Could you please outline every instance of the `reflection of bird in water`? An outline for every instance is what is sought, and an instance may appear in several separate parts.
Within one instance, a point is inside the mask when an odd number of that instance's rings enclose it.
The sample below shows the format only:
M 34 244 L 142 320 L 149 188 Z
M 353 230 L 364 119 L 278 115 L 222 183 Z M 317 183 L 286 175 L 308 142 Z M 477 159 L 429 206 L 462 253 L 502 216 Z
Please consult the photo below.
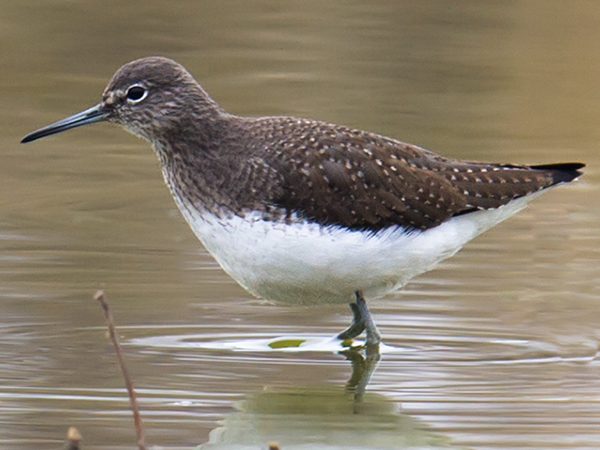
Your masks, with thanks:
M 350 348 L 339 353 L 343 355 L 351 362 L 352 370 L 352 374 L 346 385 L 346 392 L 353 393 L 357 404 L 362 402 L 366 388 L 376 368 L 380 358 L 378 352 L 367 352 L 366 357 L 361 354 L 357 348 Z
M 363 403 L 357 404 L 345 393 L 337 388 L 325 386 L 314 388 L 299 388 L 282 392 L 265 392 L 250 395 L 236 405 L 236 411 L 226 416 L 220 427 L 211 431 L 208 443 L 198 446 L 199 450 L 235 450 L 266 449 L 266 442 L 278 442 L 282 450 L 343 450 L 396 449 L 436 449 L 457 450 L 446 437 L 430 430 L 427 425 L 410 416 L 401 413 L 395 403 L 385 396 L 370 393 Z
M 238 117 L 225 112 L 181 65 L 160 56 L 133 61 L 120 68 L 108 84 L 98 105 L 25 136 L 23 143 L 75 127 L 101 121 L 114 122 L 152 143 L 161 163 L 163 175 L 178 206 L 194 232 L 227 273 L 251 293 L 270 300 L 308 304 L 335 302 L 350 302 L 354 315 L 353 325 L 338 336 L 351 340 L 366 330 L 368 347 L 376 348 L 381 339 L 364 299 L 376 298 L 400 288 L 414 276 L 427 271 L 481 233 L 518 212 L 543 189 L 576 179 L 583 164 L 571 163 L 525 166 L 461 161 L 445 158 L 419 147 L 376 134 L 318 121 L 288 117 Z

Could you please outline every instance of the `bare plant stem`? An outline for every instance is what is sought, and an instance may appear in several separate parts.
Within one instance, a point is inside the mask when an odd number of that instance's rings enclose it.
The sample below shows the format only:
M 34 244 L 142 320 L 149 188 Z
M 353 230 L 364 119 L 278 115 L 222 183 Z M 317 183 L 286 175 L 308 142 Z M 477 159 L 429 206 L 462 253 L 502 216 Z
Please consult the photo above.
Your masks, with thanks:
M 100 290 L 94 295 L 94 299 L 100 302 L 103 309 L 106 325 L 108 329 L 111 340 L 113 344 L 120 368 L 125 382 L 129 397 L 130 403 L 134 418 L 134 423 L 137 436 L 137 442 L 139 450 L 146 450 L 142 423 L 135 391 L 123 358 L 117 334 L 109 307 L 104 297 L 104 292 Z
M 74 427 L 69 427 L 67 434 L 67 440 L 63 450 L 80 450 L 80 442 L 82 439 L 82 437 L 78 430 Z

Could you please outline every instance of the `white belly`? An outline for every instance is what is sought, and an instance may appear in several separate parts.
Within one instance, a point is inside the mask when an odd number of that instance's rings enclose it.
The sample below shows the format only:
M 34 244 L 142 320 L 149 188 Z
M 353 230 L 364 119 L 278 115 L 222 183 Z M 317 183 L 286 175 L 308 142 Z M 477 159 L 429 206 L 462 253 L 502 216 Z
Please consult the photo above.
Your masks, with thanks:
M 354 297 L 354 291 L 361 290 L 367 299 L 380 297 L 400 288 L 415 276 L 429 270 L 441 261 L 451 256 L 471 239 L 521 210 L 537 193 L 493 210 L 484 210 L 458 216 L 432 229 L 408 233 L 400 227 L 391 227 L 374 234 L 348 230 L 338 227 L 322 227 L 313 223 L 296 223 L 291 225 L 262 220 L 258 213 L 244 217 L 234 216 L 223 220 L 209 213 L 202 214 L 193 208 L 188 208 L 181 199 L 177 199 L 178 205 L 188 223 L 207 249 L 228 274 L 247 290 L 258 297 L 280 302 L 303 304 L 351 302 Z

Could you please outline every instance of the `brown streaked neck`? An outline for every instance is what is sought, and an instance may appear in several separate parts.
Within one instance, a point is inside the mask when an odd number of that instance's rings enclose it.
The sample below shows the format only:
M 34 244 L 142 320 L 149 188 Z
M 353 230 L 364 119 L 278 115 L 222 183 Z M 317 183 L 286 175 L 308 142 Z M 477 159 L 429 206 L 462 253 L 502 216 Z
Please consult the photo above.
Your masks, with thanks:
M 211 111 L 203 110 L 204 117 L 200 118 L 197 113 L 186 114 L 174 123 L 172 127 L 162 130 L 161 135 L 153 140 L 153 146 L 161 162 L 164 176 L 173 193 L 199 211 L 208 211 L 217 216 L 230 213 L 241 215 L 246 210 L 260 207 L 263 193 L 254 191 L 249 188 L 257 174 L 254 169 L 260 174 L 261 169 L 248 164 L 251 158 L 245 145 L 244 118 L 228 114 L 220 108 Z M 252 197 L 253 191 L 258 197 Z

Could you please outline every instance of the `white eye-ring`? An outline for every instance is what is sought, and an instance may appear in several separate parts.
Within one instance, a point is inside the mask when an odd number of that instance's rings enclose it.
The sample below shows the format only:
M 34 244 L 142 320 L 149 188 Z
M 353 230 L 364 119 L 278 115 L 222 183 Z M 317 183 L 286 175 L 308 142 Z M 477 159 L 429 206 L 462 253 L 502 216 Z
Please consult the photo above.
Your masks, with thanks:
M 140 85 L 132 85 L 127 91 L 126 96 L 128 101 L 132 103 L 138 103 L 144 99 L 148 94 L 148 90 L 144 87 Z

